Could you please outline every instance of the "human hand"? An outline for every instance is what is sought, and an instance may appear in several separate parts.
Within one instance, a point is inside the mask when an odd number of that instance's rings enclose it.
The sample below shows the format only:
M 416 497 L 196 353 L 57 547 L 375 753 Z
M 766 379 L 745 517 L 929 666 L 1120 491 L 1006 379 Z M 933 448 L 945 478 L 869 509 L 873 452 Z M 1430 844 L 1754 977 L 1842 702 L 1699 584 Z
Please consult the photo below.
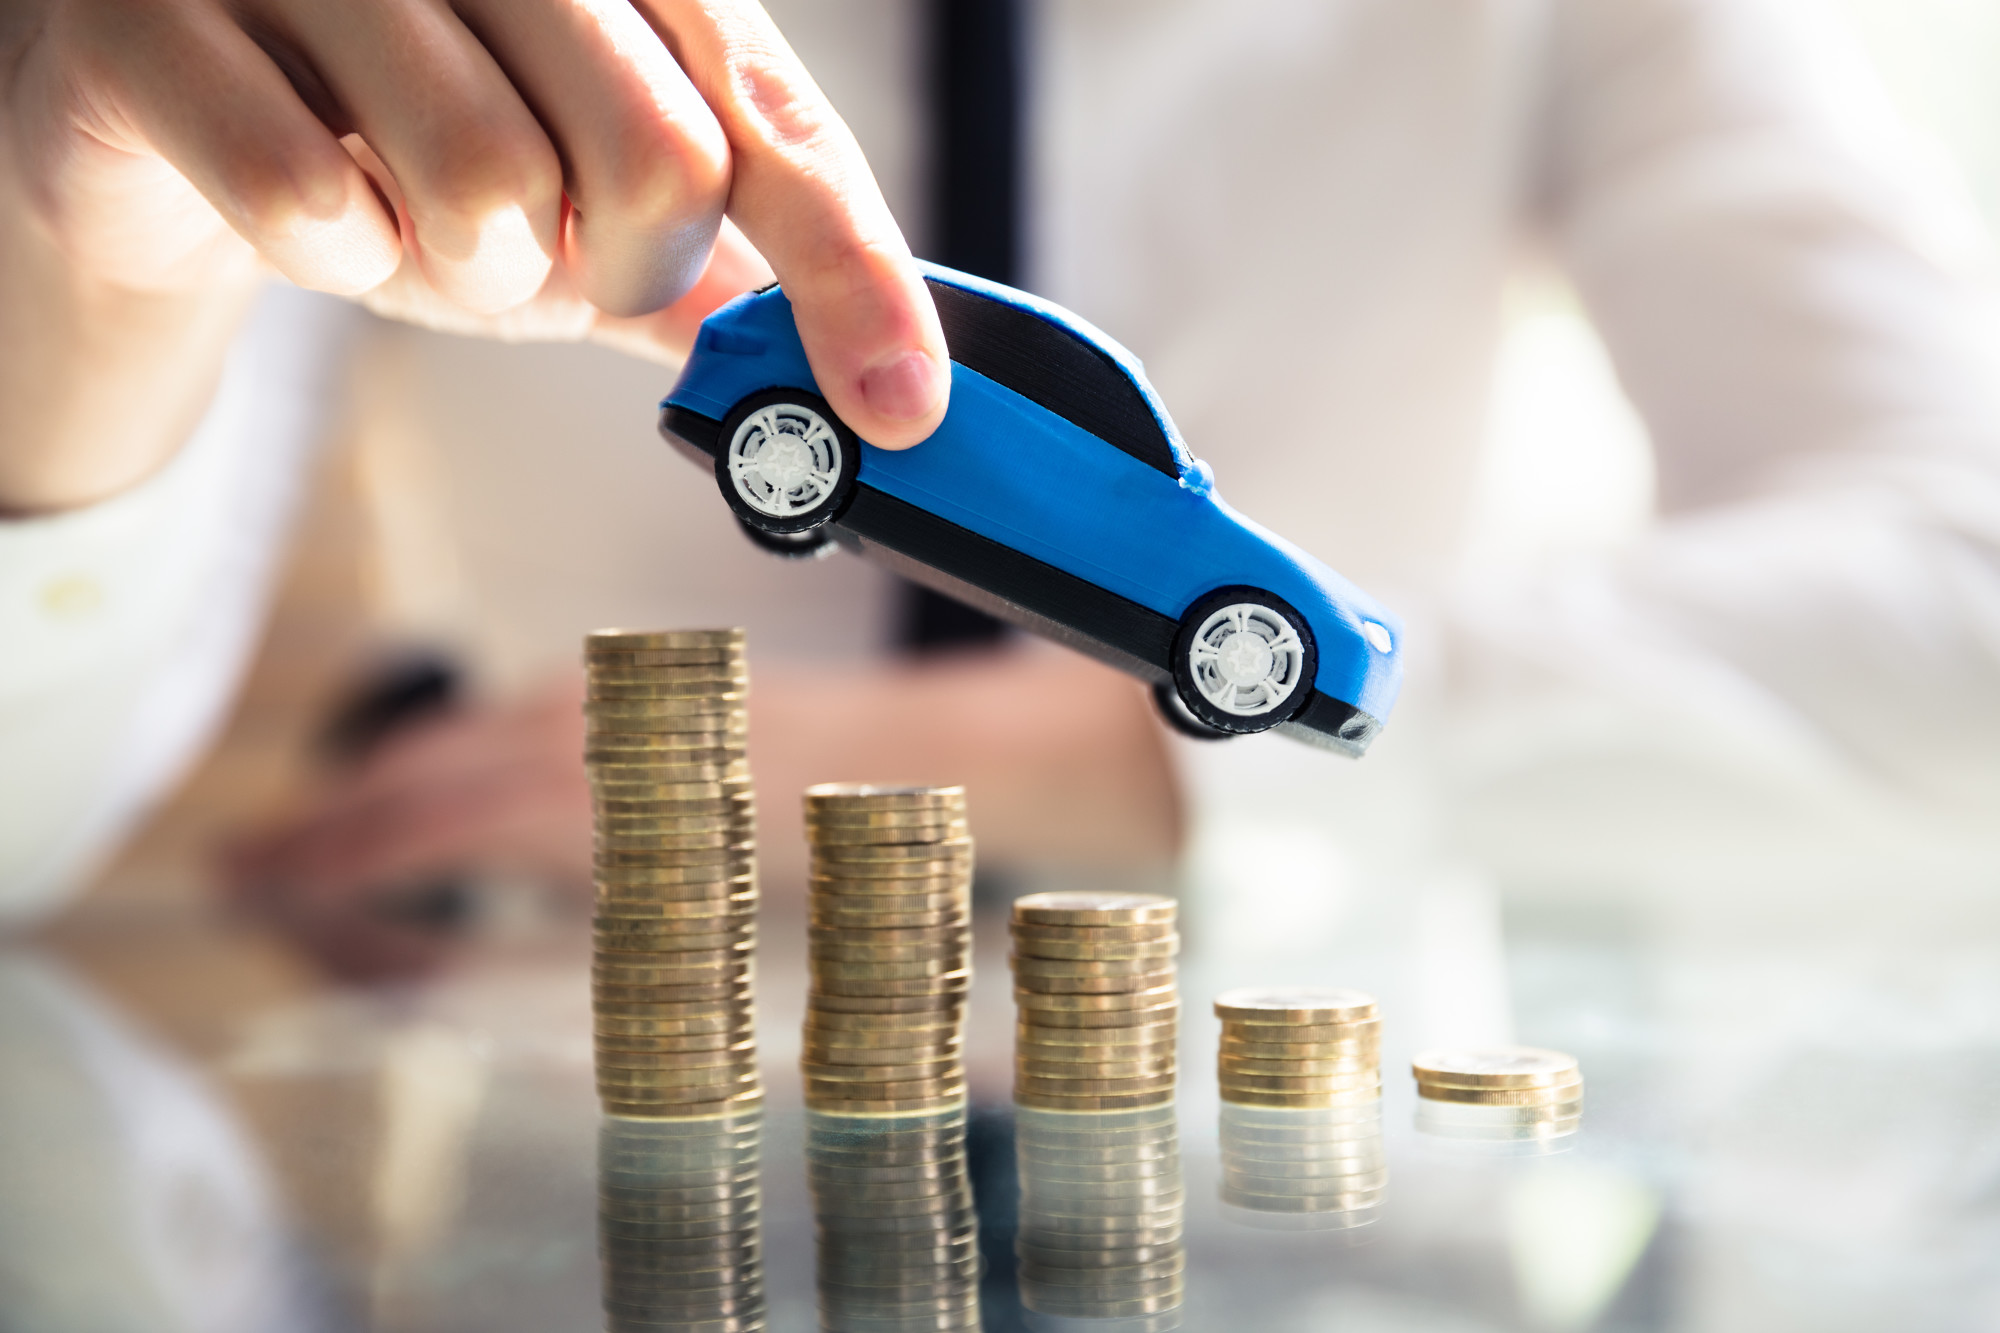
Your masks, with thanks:
M 11 305 L 27 290 L 53 304 L 43 323 L 89 317 L 95 306 L 75 293 L 185 300 L 238 287 L 265 262 L 302 286 L 359 298 L 380 312 L 439 326 L 511 337 L 600 337 L 663 357 L 682 351 L 702 313 L 759 278 L 759 251 L 792 296 L 813 374 L 834 408 L 868 440 L 890 448 L 917 443 L 943 418 L 949 365 L 933 305 L 854 140 L 755 0 L 345 0 L 17 0 L 0 12 L 0 191 L 12 234 L 47 247 L 70 271 L 44 292 L 31 271 L 5 274 Z M 26 502 L 37 499 L 30 476 L 14 485 Z M 725 211 L 743 235 L 722 231 Z

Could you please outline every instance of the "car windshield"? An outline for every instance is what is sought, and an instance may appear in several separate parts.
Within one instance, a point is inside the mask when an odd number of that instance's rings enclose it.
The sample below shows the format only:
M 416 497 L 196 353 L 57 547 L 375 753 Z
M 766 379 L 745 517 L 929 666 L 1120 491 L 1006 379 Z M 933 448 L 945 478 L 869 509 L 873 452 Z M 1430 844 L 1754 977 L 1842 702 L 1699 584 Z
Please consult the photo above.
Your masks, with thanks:
M 929 282 L 953 360 L 1026 397 L 1170 477 L 1181 477 L 1174 450 L 1146 397 L 1112 356 L 1076 334 L 1033 313 L 936 280 Z

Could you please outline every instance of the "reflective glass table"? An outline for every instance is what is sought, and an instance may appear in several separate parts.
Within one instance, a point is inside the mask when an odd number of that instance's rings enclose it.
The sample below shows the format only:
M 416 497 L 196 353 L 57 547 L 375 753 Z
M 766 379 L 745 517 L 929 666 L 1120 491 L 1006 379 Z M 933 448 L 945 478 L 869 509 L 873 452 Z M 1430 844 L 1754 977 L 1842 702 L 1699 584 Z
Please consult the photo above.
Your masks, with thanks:
M 2000 1330 L 2000 938 L 1985 910 L 1838 915 L 1803 928 L 1708 929 L 1615 898 L 1511 902 L 1472 884 L 1357 900 L 1334 919 L 1235 920 L 1191 898 L 1183 917 L 1181 1090 L 1172 1108 L 1089 1116 L 1012 1109 L 1003 894 L 981 911 L 969 1055 L 975 1099 L 962 1111 L 868 1122 L 806 1114 L 795 1068 L 804 985 L 802 923 L 768 902 L 758 985 L 767 1102 L 755 1117 L 686 1123 L 603 1120 L 591 1090 L 586 923 L 530 911 L 503 914 L 425 983 L 372 989 L 329 988 L 280 943 L 208 914 L 86 914 L 0 953 L 0 1328 L 11 1330 L 279 1330 L 836 1329 L 1263 1330 Z M 1218 1106 L 1211 997 L 1232 985 L 1355 985 L 1382 999 L 1385 1097 L 1379 1106 L 1290 1120 Z M 1421 1115 L 1407 1069 L 1414 1049 L 1438 1041 L 1525 1041 L 1575 1054 L 1588 1081 L 1580 1126 L 1564 1137 L 1451 1134 Z

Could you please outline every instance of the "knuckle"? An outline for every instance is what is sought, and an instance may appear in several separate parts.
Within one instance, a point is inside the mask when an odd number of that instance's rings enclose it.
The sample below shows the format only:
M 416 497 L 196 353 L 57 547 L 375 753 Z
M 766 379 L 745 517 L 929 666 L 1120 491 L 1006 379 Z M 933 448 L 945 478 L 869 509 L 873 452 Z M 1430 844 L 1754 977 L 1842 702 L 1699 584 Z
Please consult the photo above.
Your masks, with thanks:
M 255 234 L 274 237 L 292 235 L 312 225 L 337 219 L 350 202 L 347 184 L 339 163 L 319 160 L 323 156 L 306 149 L 287 152 L 272 145 L 227 156 L 218 166 L 220 192 L 233 206 L 245 228 Z
M 668 123 L 635 128 L 618 146 L 598 195 L 585 206 L 605 213 L 630 226 L 657 229 L 716 213 L 726 199 L 732 173 L 725 145 L 708 144 Z
M 562 171 L 553 149 L 538 132 L 517 128 L 497 128 L 474 119 L 458 129 L 439 135 L 431 160 L 425 164 L 418 193 L 426 211 L 474 222 L 500 211 L 521 208 L 532 212 L 550 207 L 562 191 Z

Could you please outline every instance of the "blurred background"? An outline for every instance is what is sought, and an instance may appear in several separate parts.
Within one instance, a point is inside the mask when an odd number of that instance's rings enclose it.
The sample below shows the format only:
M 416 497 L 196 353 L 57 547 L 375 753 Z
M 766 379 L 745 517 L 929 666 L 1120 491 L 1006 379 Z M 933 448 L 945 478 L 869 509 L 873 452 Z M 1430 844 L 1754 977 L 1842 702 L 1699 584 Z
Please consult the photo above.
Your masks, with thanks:
M 1408 614 L 1422 663 L 1378 751 L 1356 766 L 1277 740 L 1154 743 L 1177 788 L 1171 833 L 1107 852 L 1007 836 L 981 870 L 985 900 L 1068 883 L 1166 888 L 1185 897 L 1188 1069 L 1210 1060 L 1209 990 L 1275 975 L 1371 987 L 1399 1017 L 1384 1071 L 1424 1043 L 1528 1040 L 1576 1051 L 1605 1088 L 1600 1146 L 1543 1175 L 1406 1163 L 1408 1209 L 1377 1248 L 1321 1257 L 1324 1279 L 1253 1308 L 1256 1328 L 1990 1329 L 2000 1295 L 2000 755 L 1933 787 L 1734 705 L 1682 711 L 1676 689 L 1602 688 L 1541 668 L 1542 589 L 1643 543 L 1661 518 L 1653 446 L 1569 280 L 1533 243 L 1509 256 L 1474 466 L 1441 541 L 1378 530 L 1364 485 L 1346 494 L 1353 521 L 1320 542 L 1294 528 L 1290 478 L 1259 472 L 1193 354 L 1036 227 L 1022 239 L 1015 280 L 1070 304 L 1136 350 L 1223 492 Z M 659 441 L 653 419 L 674 372 L 598 348 L 481 343 L 360 317 L 361 338 L 262 643 L 228 726 L 198 767 L 6 971 L 17 1017 L 16 1053 L 55 1030 L 90 1050 L 125 1103 L 183 1108 L 156 1134 L 199 1186 L 159 1204 L 147 1226 L 210 1249 L 131 1261 L 189 1273 L 174 1327 L 266 1327 L 322 1311 L 329 1327 L 548 1328 L 591 1318 L 584 891 L 511 856 L 410 885 L 385 966 L 352 940 L 242 912 L 219 867 L 248 839 L 302 816 L 353 759 L 328 742 L 452 710 L 566 708 L 582 633 L 603 626 L 748 625 L 755 669 L 791 720 L 814 684 L 986 648 L 990 635 L 854 558 L 784 563 L 749 546 L 703 476 Z M 1822 0 L 1858 42 L 1914 136 L 1896 146 L 1903 167 L 2000 226 L 2000 7 L 1989 0 Z M 774 0 L 768 7 L 853 127 L 919 254 L 943 254 L 922 28 L 905 0 Z M 766 899 L 764 1043 L 779 1067 L 797 1038 L 798 785 L 805 781 L 955 774 L 879 772 L 898 752 L 856 749 L 852 771 L 800 772 L 785 758 L 759 768 Z M 1059 221 L 1080 205 L 1061 122 L 1028 118 L 1025 191 Z M 980 1093 L 1004 1101 L 1008 1006 L 989 986 L 973 1039 L 988 1046 Z M 1249 1293 L 1219 1275 L 1255 1248 L 1217 1231 L 1213 1292 Z M 48 1053 L 0 1083 L 60 1082 L 71 1061 Z M 1197 1142 L 1213 1119 L 1194 1088 L 1182 1136 Z M 78 1204 L 77 1234 L 127 1233 Z M 135 1105 L 111 1106 L 103 1135 L 129 1134 Z M 990 979 L 1006 968 L 990 929 L 979 961 Z M 8 1328 L 69 1327 L 51 1307 Z M 14 1114 L 61 1121 L 54 1094 Z M 1334 407 L 1326 429 L 1366 431 Z

